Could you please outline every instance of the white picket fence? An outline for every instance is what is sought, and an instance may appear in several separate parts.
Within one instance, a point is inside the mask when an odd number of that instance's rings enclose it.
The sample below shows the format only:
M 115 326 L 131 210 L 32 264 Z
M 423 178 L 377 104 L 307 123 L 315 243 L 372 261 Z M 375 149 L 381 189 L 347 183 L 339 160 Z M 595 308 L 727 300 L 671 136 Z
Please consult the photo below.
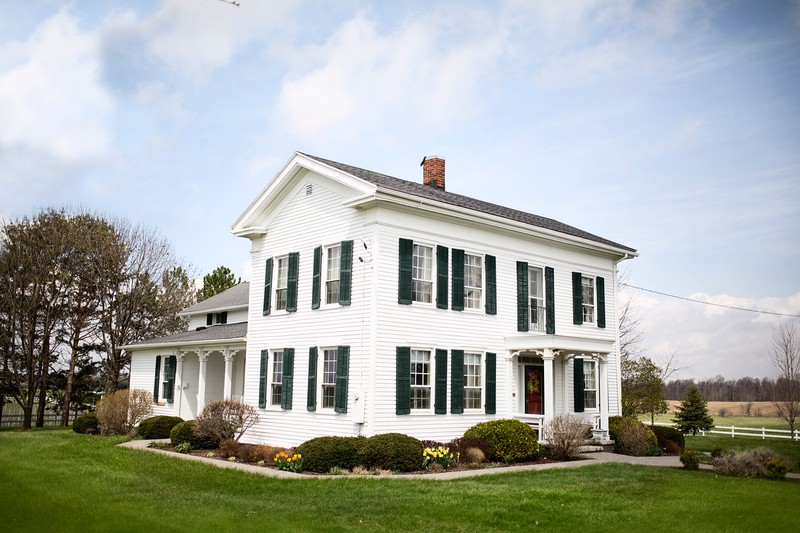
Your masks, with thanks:
M 763 428 L 738 427 L 734 426 L 716 426 L 710 430 L 705 431 L 699 430 L 697 433 L 703 436 L 707 434 L 716 434 L 734 437 L 754 437 L 764 439 L 770 438 L 777 439 L 792 439 L 792 432 L 789 430 Z M 655 425 L 672 427 L 674 424 L 660 422 L 656 422 Z M 800 440 L 800 429 L 796 429 L 794 433 L 795 439 Z

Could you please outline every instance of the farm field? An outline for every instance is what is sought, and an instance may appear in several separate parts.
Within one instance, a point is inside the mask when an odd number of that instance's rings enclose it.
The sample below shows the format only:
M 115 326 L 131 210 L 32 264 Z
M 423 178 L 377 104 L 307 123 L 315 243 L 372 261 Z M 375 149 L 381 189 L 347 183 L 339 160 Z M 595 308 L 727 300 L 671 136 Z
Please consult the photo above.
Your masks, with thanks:
M 778 416 L 774 406 L 771 402 L 708 402 L 708 412 L 714 419 L 716 426 L 730 426 L 790 430 L 787 422 Z M 668 401 L 669 406 L 669 413 L 654 416 L 656 423 L 671 423 L 680 401 Z M 644 422 L 649 424 L 650 420 L 649 414 L 638 417 Z M 750 416 L 742 414 L 749 410 L 751 414 Z M 721 411 L 725 416 L 720 415 Z
M 0 517 L 4 531 L 206 531 L 213 530 L 236 531 L 501 531 L 538 528 L 549 531 L 618 531 L 623 523 L 626 531 L 673 531 L 691 522 L 693 529 L 704 531 L 790 530 L 795 526 L 792 514 L 784 512 L 796 504 L 800 489 L 798 482 L 722 477 L 707 472 L 615 464 L 602 464 L 574 469 L 511 473 L 450 481 L 389 478 L 306 479 L 298 480 L 276 479 L 114 446 L 125 439 L 78 435 L 66 430 L 0 433 L 0 492 L 5 495 Z

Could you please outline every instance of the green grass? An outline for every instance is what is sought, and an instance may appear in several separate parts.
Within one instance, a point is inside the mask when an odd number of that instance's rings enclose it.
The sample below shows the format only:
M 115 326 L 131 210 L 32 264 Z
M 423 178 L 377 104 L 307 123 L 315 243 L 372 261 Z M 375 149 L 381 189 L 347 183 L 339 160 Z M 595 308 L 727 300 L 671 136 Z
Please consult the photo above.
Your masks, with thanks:
M 793 442 L 789 440 L 777 439 L 764 439 L 749 437 L 733 437 L 707 434 L 706 436 L 698 436 L 685 435 L 686 449 L 705 452 L 710 452 L 716 447 L 720 447 L 726 450 L 742 450 L 760 447 L 767 447 L 791 460 L 792 464 L 791 470 L 795 472 L 800 472 L 800 442 Z
M 145 451 L 114 447 L 121 439 L 87 436 L 61 430 L 29 433 L 7 432 L 0 434 L 0 492 L 3 496 L 0 519 L 4 531 L 428 531 L 500 531 L 538 528 L 549 531 L 670 531 L 687 528 L 704 531 L 790 530 L 797 525 L 788 510 L 797 504 L 800 483 L 724 477 L 702 472 L 607 463 L 583 468 L 504 474 L 451 481 L 394 479 L 331 479 L 283 480 L 190 462 Z
M 789 426 L 787 422 L 781 418 L 776 417 L 736 416 L 731 416 L 723 417 L 712 415 L 715 426 L 734 426 L 738 427 L 776 429 L 789 430 Z M 672 419 L 676 415 L 672 414 L 661 414 L 655 416 L 655 422 L 660 423 L 672 423 Z M 650 423 L 650 415 L 643 415 L 638 418 L 646 424 Z

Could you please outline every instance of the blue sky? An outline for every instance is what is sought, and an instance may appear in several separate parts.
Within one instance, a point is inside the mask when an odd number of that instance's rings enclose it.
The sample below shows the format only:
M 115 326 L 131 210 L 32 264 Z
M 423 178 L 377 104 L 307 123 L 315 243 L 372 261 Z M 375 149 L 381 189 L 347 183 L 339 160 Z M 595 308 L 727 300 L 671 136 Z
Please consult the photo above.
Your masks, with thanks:
M 628 263 L 631 283 L 659 291 L 729 305 L 800 315 L 800 1 L 765 1 L 385 2 L 240 1 L 240 8 L 219 0 L 167 0 L 155 2 L 11 1 L 0 3 L 0 217 L 15 218 L 49 206 L 79 206 L 157 227 L 201 276 L 222 263 L 248 277 L 249 242 L 230 236 L 229 226 L 296 149 L 407 179 L 420 180 L 419 162 L 427 153 L 446 156 L 448 190 L 554 218 L 638 249 L 642 256 Z M 645 346 L 656 358 L 676 351 L 686 377 L 772 375 L 764 357 L 776 318 L 676 301 L 638 291 L 632 294 L 646 330 Z

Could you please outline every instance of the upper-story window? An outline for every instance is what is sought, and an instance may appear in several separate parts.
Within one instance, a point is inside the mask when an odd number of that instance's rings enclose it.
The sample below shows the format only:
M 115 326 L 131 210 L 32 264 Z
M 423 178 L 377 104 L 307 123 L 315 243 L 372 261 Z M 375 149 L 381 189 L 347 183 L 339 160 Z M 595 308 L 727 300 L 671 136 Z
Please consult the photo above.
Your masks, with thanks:
M 410 365 L 410 399 L 411 403 L 410 408 L 413 410 L 429 410 L 431 407 L 431 352 L 423 350 L 411 350 Z
M 326 294 L 326 304 L 332 304 L 339 303 L 340 281 L 341 255 L 341 245 L 336 245 L 327 248 L 327 262 L 325 288 Z
M 530 326 L 531 331 L 545 331 L 546 319 L 546 312 L 544 296 L 544 288 L 543 269 L 538 267 L 529 267 L 528 274 L 529 290 L 530 312 Z
M 597 366 L 595 361 L 587 360 L 583 360 L 584 384 L 584 409 L 597 409 Z
M 207 326 L 214 325 L 221 325 L 227 323 L 227 312 L 221 312 L 219 313 L 207 313 L 207 319 L 206 324 Z
M 432 296 L 433 282 L 432 284 L 433 247 L 421 245 L 415 243 L 413 246 L 412 265 L 412 301 L 427 303 L 432 303 Z
M 480 409 L 482 406 L 482 367 L 481 363 L 482 355 L 479 353 L 464 353 L 464 409 Z
M 281 405 L 283 376 L 283 351 L 275 351 L 273 354 L 273 362 L 271 380 L 271 405 Z
M 482 257 L 477 255 L 465 254 L 464 257 L 464 307 L 470 309 L 481 309 L 483 285 Z
M 276 290 L 275 288 L 276 298 L 276 310 L 285 310 L 287 306 L 288 271 L 288 256 L 277 258 Z
M 595 315 L 595 287 L 594 278 L 585 276 L 581 276 L 582 302 L 582 315 L 584 323 L 593 323 Z

